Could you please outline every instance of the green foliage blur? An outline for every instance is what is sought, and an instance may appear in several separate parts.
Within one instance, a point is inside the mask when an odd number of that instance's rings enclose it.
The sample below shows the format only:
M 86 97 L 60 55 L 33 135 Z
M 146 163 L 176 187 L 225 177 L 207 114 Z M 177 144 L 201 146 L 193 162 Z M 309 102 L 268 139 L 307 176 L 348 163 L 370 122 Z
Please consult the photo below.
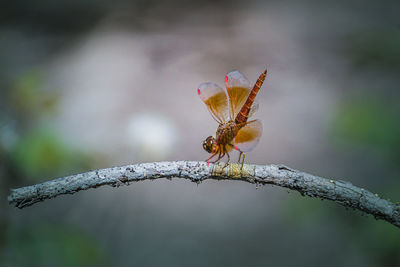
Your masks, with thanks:
M 323 228 L 325 232 L 329 232 L 331 227 L 340 227 L 339 239 L 346 241 L 342 246 L 343 251 L 353 251 L 363 255 L 373 266 L 400 266 L 400 257 L 398 252 L 400 248 L 398 229 L 387 222 L 375 220 L 372 216 L 363 214 L 359 211 L 352 211 L 339 206 L 335 203 L 328 201 L 324 201 L 305 197 L 300 201 L 298 201 L 298 193 L 290 194 L 284 210 L 283 219 L 286 223 L 290 223 L 292 227 L 306 233 L 311 232 L 316 228 Z
M 344 94 L 329 123 L 331 145 L 344 154 L 352 148 L 357 148 L 370 154 L 375 160 L 384 164 L 387 171 L 380 177 L 374 177 L 380 180 L 379 192 L 383 192 L 386 199 L 399 199 L 400 177 L 400 108 L 398 104 L 398 88 L 392 88 L 390 83 L 380 83 L 389 85 L 385 88 L 351 88 Z M 327 229 L 333 225 L 341 227 L 341 239 L 346 239 L 343 250 L 354 250 L 363 255 L 374 266 L 400 266 L 400 237 L 397 228 L 382 221 L 376 221 L 373 217 L 357 211 L 352 212 L 334 203 L 307 198 L 298 201 L 296 193 L 292 200 L 287 201 L 284 214 L 285 222 L 296 222 L 296 227 L 306 231 L 312 231 L 313 227 L 318 227 L 322 225 Z M 383 78 L 390 73 L 398 73 L 400 66 L 400 30 L 374 30 L 357 33 L 342 42 L 343 54 L 349 59 L 354 71 L 360 74 L 373 70 L 374 75 L 373 80 L 379 80 L 379 72 Z M 367 186 L 368 181 L 364 180 Z
M 0 166 L 5 169 L 0 173 L 1 179 L 14 187 L 36 183 L 61 176 L 85 171 L 92 166 L 92 161 L 89 155 L 63 140 L 62 136 L 53 130 L 52 123 L 53 116 L 57 114 L 57 108 L 60 98 L 59 92 L 53 88 L 44 88 L 42 73 L 37 70 L 30 70 L 23 74 L 12 83 L 11 88 L 1 100 L 1 105 L 5 107 L 6 114 L 0 118 L 1 127 L 0 136 L 0 156 L 8 166 Z M 0 255 L 0 266 L 105 266 L 105 260 L 106 254 L 98 243 L 92 237 L 81 230 L 62 225 L 27 225 L 22 229 L 12 226 L 8 227 L 6 222 L 0 236 L 5 236 L 3 245 L 4 249 Z
M 377 29 L 355 33 L 351 36 L 349 41 L 344 45 L 346 54 L 350 57 L 351 61 L 356 68 L 361 69 L 367 67 L 380 68 L 385 71 L 396 71 L 400 70 L 400 33 L 399 29 L 393 28 L 387 28 L 383 29 Z
M 7 136 L 3 136 L 3 153 L 7 153 L 9 159 L 11 163 L 19 173 L 19 177 L 31 183 L 35 183 L 47 180 L 61 175 L 67 173 L 79 172 L 89 168 L 91 163 L 89 156 L 63 141 L 59 134 L 52 129 L 51 121 L 53 116 L 57 114 L 57 105 L 60 98 L 60 94 L 57 90 L 44 88 L 42 75 L 40 71 L 34 70 L 23 74 L 17 79 L 9 92 L 7 104 L 9 102 L 8 111 L 11 116 L 7 118 L 11 133 Z
M 399 111 L 395 101 L 388 99 L 384 100 L 386 96 L 380 95 L 365 95 L 357 97 L 353 96 L 345 100 L 339 107 L 333 122 L 334 140 L 339 147 L 353 145 L 360 146 L 374 153 L 378 159 L 383 158 L 388 165 L 390 171 L 382 177 L 375 177 L 382 181 L 379 191 L 384 193 L 386 198 L 398 200 L 398 190 L 400 187 L 400 120 Z M 370 251 L 366 254 L 371 256 L 370 261 L 377 265 L 392 266 L 400 266 L 400 246 L 398 229 L 390 225 L 380 222 L 377 228 L 376 223 L 369 215 L 370 220 L 364 220 L 359 216 L 352 217 L 351 226 L 348 231 L 357 236 L 357 240 L 366 240 L 358 245 L 365 251 Z M 337 211 L 336 214 L 342 219 L 350 215 Z
M 395 104 L 390 103 L 390 99 L 385 101 L 383 97 L 378 95 L 363 95 L 356 97 L 350 97 L 343 101 L 342 105 L 338 106 L 338 111 L 333 122 L 334 136 L 340 139 L 374 149 L 378 153 L 390 160 L 393 164 L 398 166 L 400 163 L 400 120 L 399 111 Z
M 7 246 L 3 254 L 4 256 L 2 266 L 14 267 L 18 266 L 107 266 L 108 259 L 106 258 L 106 254 L 98 244 L 97 240 L 83 231 L 67 225 L 48 225 L 44 223 L 39 225 L 30 225 L 23 228 L 12 227 L 8 230 L 7 237 Z
M 13 163 L 18 166 L 21 173 L 27 181 L 34 183 L 47 180 L 53 177 L 63 176 L 67 173 L 78 172 L 87 170 L 90 165 L 89 158 L 84 154 L 72 149 L 59 138 L 51 129 L 44 128 L 34 129 L 22 135 L 11 152 L 11 158 Z

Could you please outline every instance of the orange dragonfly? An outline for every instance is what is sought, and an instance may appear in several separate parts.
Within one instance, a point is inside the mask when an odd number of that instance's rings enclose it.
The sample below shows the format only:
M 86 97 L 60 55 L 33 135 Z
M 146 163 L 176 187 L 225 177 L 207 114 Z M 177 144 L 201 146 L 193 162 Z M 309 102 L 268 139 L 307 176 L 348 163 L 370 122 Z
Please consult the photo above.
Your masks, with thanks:
M 227 74 L 225 78 L 226 91 L 214 83 L 209 82 L 203 83 L 198 87 L 198 94 L 207 107 L 213 117 L 219 124 L 215 137 L 211 136 L 207 137 L 203 142 L 203 147 L 207 152 L 211 154 L 207 161 L 208 166 L 211 159 L 217 156 L 217 159 L 211 163 L 216 163 L 226 155 L 229 158 L 224 167 L 226 167 L 230 160 L 229 152 L 234 149 L 240 151 L 238 163 L 242 157 L 241 167 L 243 168 L 245 153 L 250 151 L 257 145 L 262 134 L 262 123 L 258 120 L 254 120 L 248 121 L 248 118 L 252 116 L 258 108 L 258 104 L 253 102 L 266 77 L 267 71 L 266 69 L 259 77 L 252 90 L 250 90 L 250 82 L 243 74 L 238 71 L 233 71 Z

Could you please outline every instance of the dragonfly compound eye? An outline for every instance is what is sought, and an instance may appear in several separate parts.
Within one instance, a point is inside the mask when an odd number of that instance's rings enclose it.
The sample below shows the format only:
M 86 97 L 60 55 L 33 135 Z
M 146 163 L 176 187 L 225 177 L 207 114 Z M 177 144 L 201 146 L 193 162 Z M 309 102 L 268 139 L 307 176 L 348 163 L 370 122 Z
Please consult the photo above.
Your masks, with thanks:
M 207 139 L 203 141 L 203 146 L 204 150 L 205 150 L 209 153 L 211 153 L 212 152 L 215 141 L 215 139 L 211 136 L 210 136 L 206 138 Z

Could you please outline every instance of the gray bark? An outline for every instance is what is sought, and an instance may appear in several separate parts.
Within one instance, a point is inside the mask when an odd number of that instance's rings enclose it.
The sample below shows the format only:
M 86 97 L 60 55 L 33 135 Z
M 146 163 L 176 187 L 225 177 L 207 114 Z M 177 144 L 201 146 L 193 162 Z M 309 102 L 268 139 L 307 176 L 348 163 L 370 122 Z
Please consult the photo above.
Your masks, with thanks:
M 79 191 L 104 185 L 118 186 L 132 182 L 162 178 L 184 178 L 198 183 L 207 179 L 230 180 L 238 180 L 260 184 L 271 184 L 295 190 L 306 196 L 330 200 L 338 203 L 344 206 L 359 210 L 372 215 L 377 219 L 382 219 L 400 228 L 400 204 L 396 204 L 382 198 L 362 188 L 357 187 L 348 182 L 324 178 L 291 169 L 282 165 L 244 165 L 242 170 L 238 164 L 231 164 L 224 168 L 224 163 L 220 164 L 207 166 L 206 162 L 180 161 L 174 162 L 164 162 L 146 163 L 96 170 L 57 179 L 34 185 L 11 190 L 11 194 L 8 197 L 8 202 L 19 208 L 23 208 L 44 200 L 53 198 L 63 194 L 73 194 Z

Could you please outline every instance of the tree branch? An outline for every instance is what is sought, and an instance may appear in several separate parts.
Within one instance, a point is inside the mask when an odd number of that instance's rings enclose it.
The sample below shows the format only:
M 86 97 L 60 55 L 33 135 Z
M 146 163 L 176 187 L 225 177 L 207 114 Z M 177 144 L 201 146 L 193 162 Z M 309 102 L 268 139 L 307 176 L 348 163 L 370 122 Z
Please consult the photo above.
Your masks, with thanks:
M 73 194 L 79 191 L 106 185 L 117 186 L 131 182 L 163 178 L 184 178 L 198 183 L 207 179 L 215 179 L 240 180 L 252 183 L 276 185 L 298 191 L 303 195 L 334 201 L 344 206 L 359 210 L 372 215 L 377 219 L 382 219 L 400 228 L 400 205 L 381 198 L 367 190 L 355 186 L 348 182 L 323 178 L 288 168 L 282 165 L 245 165 L 241 171 L 239 164 L 231 164 L 223 169 L 224 164 L 208 165 L 204 162 L 176 161 L 174 162 L 162 162 L 137 164 L 91 171 L 84 173 L 61 178 L 34 185 L 11 190 L 11 194 L 8 197 L 8 202 L 19 208 L 23 208 L 44 200 L 64 194 Z

